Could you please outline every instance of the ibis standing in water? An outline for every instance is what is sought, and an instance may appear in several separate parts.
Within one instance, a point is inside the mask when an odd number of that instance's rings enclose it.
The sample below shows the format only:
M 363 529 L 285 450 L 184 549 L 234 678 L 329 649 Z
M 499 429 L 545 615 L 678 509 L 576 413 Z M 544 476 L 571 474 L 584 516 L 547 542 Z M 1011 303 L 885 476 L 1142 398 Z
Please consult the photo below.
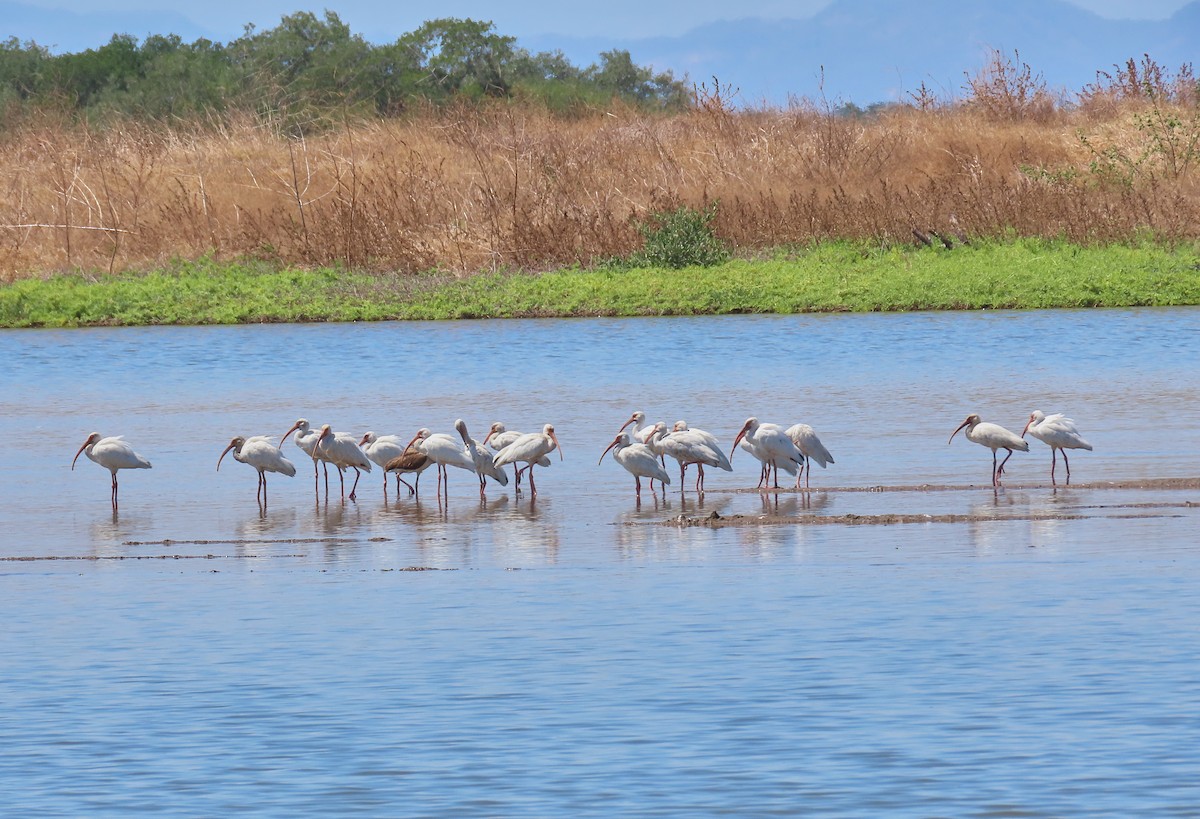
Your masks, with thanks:
M 632 442 L 630 433 L 623 431 L 618 433 L 612 442 L 600 457 L 598 464 L 603 461 L 604 457 L 609 451 L 613 451 L 614 459 L 627 471 L 635 477 L 635 489 L 636 497 L 640 501 L 641 477 L 646 477 L 651 480 L 651 491 L 653 492 L 653 481 L 657 480 L 665 486 L 671 483 L 670 476 L 661 465 L 655 452 L 645 444 Z
M 217 464 L 217 472 L 225 455 L 232 450 L 234 459 L 251 466 L 258 471 L 258 491 L 255 496 L 265 507 L 266 501 L 266 472 L 279 473 L 293 478 L 296 473 L 296 466 L 282 455 L 282 451 L 272 443 L 272 439 L 266 436 L 252 436 L 248 438 L 237 435 L 221 454 Z
M 313 452 L 320 432 L 311 428 L 310 422 L 304 418 L 300 418 L 294 424 L 281 438 L 279 445 L 281 449 L 292 432 L 296 432 L 295 443 L 302 451 L 312 459 L 314 470 L 314 490 L 319 493 L 319 480 L 318 461 L 322 460 Z M 326 494 L 328 494 L 328 462 L 324 462 L 323 467 L 325 471 L 325 484 Z
M 1051 472 L 1052 484 L 1056 484 L 1055 477 L 1056 453 L 1061 450 L 1066 468 L 1068 485 L 1070 478 L 1070 469 L 1066 449 L 1076 449 L 1093 450 L 1092 445 L 1084 439 L 1077 429 L 1073 420 L 1060 413 L 1045 415 L 1041 410 L 1034 410 L 1022 433 L 1022 438 L 1027 433 L 1051 447 L 1052 453 L 1052 467 Z
M 438 497 L 441 497 L 443 483 L 445 483 L 448 498 L 448 477 L 447 466 L 453 466 L 475 473 L 475 464 L 463 445 L 446 433 L 433 433 L 427 428 L 421 428 L 408 446 L 413 446 L 428 457 L 437 466 L 438 482 Z
M 781 426 L 774 424 L 760 423 L 756 417 L 747 418 L 734 441 L 729 458 L 730 462 L 740 442 L 745 439 L 749 446 L 751 454 L 762 462 L 764 471 L 760 479 L 760 488 L 768 472 L 774 471 L 774 488 L 778 489 L 778 470 L 782 467 L 790 474 L 796 474 L 797 469 L 803 465 L 803 456 Z
M 353 502 L 356 498 L 356 488 L 362 472 L 371 472 L 372 463 L 358 445 L 355 436 L 345 433 L 334 433 L 330 425 L 323 425 L 313 449 L 313 456 L 332 464 L 338 469 L 342 495 L 345 500 L 343 471 L 348 467 L 355 469 L 356 477 L 348 498 Z
M 1029 452 L 1029 443 L 1013 432 L 996 424 L 982 421 L 978 414 L 971 414 L 959 425 L 948 440 L 949 444 L 958 432 L 966 428 L 965 436 L 971 441 L 991 449 L 993 456 L 992 486 L 1000 486 L 1004 466 L 1015 451 Z M 1009 453 L 997 467 L 997 449 L 1005 449 Z
M 507 474 L 493 464 L 493 456 L 481 444 L 470 437 L 465 422 L 461 419 L 457 419 L 454 424 L 462 439 L 464 448 L 474 464 L 477 475 L 479 479 L 481 498 L 485 493 L 486 481 L 489 476 L 502 486 L 507 486 L 508 480 Z
M 390 472 L 395 474 L 398 480 L 410 489 L 410 496 L 418 494 L 420 475 L 434 463 L 429 457 L 417 447 L 415 442 L 422 437 L 429 435 L 429 430 L 422 428 L 417 434 L 401 455 L 396 456 L 385 464 L 385 473 Z M 415 483 L 411 485 L 400 477 L 401 474 L 416 474 Z
M 619 433 L 632 424 L 633 428 L 630 433 L 632 443 L 637 443 L 646 444 L 651 436 L 655 433 L 656 425 L 642 426 L 645 422 L 646 416 L 643 411 L 635 411 L 617 432 Z
M 121 469 L 148 469 L 152 466 L 148 460 L 136 453 L 130 445 L 121 436 L 103 437 L 97 432 L 93 432 L 87 438 L 75 455 L 71 467 L 72 471 L 80 454 L 85 454 L 89 459 L 110 471 L 111 475 L 111 502 L 114 509 L 118 507 L 118 487 L 117 472 Z
M 394 459 L 402 456 L 406 450 L 405 444 L 399 436 L 391 435 L 377 435 L 371 431 L 367 431 L 359 442 L 359 446 L 372 462 L 384 469 L 383 484 L 385 499 L 387 495 L 387 465 Z M 398 494 L 401 478 L 397 472 L 396 477 Z
M 561 462 L 563 458 L 562 450 L 557 439 L 553 425 L 546 423 L 541 433 L 531 433 L 525 434 L 496 454 L 493 460 L 494 466 L 499 467 L 512 463 L 525 462 L 528 470 L 531 495 L 536 495 L 533 466 L 536 464 L 549 465 L 544 463 L 548 454 L 558 448 Z
M 704 492 L 704 466 L 706 465 L 732 472 L 732 467 L 728 459 L 721 450 L 716 437 L 703 430 L 689 428 L 684 420 L 676 421 L 671 433 L 661 434 L 666 429 L 664 424 L 655 425 L 655 450 L 675 458 L 680 465 L 681 487 L 682 492 L 687 467 L 693 464 L 697 466 L 696 492 Z
M 814 429 L 808 424 L 799 423 L 788 428 L 785 432 L 805 458 L 805 462 L 801 467 L 796 479 L 796 489 L 800 488 L 801 473 L 804 477 L 805 489 L 809 489 L 809 480 L 811 469 L 811 463 L 815 460 L 821 468 L 826 468 L 827 464 L 834 463 L 834 459 L 816 434 Z
M 484 446 L 488 446 L 497 453 L 526 434 L 515 430 L 507 430 L 505 425 L 501 422 L 494 422 L 491 426 L 488 434 L 482 442 Z M 518 467 L 514 462 L 513 466 L 516 487 L 519 489 L 521 478 L 521 473 L 529 467 Z M 544 458 L 538 464 L 547 468 L 550 464 L 549 458 Z

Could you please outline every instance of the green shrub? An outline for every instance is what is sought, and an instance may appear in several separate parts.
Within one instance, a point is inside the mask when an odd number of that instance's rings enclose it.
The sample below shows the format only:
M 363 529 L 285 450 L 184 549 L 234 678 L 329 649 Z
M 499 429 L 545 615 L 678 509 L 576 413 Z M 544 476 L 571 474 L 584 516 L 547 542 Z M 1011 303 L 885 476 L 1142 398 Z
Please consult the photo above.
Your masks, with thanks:
M 685 206 L 669 212 L 655 212 L 649 221 L 637 226 L 644 240 L 643 248 L 629 258 L 631 266 L 676 269 L 693 266 L 711 267 L 729 260 L 731 253 L 728 245 L 714 234 L 711 224 L 718 210 L 715 202 L 701 212 Z

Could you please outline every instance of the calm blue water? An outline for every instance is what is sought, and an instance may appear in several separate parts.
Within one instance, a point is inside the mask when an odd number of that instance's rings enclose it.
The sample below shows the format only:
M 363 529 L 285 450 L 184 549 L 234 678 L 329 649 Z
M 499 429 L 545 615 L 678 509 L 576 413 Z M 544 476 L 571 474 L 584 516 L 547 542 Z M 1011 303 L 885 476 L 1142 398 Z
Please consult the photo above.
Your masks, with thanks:
M 1200 814 L 1200 564 L 1196 548 L 1200 490 L 1104 488 L 1102 482 L 1197 476 L 1200 447 L 1200 309 L 1114 311 L 502 322 L 0 332 L 0 412 L 9 433 L 0 461 L 5 498 L 0 507 L 0 815 L 467 815 L 1194 816 Z M 300 416 L 346 431 L 410 434 L 423 425 L 446 433 L 460 416 L 480 440 L 494 419 L 526 431 L 554 422 L 565 456 L 539 475 L 536 500 L 453 473 L 448 501 L 439 504 L 428 472 L 420 501 L 383 495 L 378 472 L 363 477 L 357 504 L 315 496 L 308 464 L 288 442 L 299 476 L 269 478 L 270 506 L 260 512 L 251 468 L 216 459 L 234 434 L 281 434 Z M 758 467 L 739 452 L 733 474 L 709 471 L 707 493 L 634 498 L 631 478 L 601 452 L 633 409 L 670 422 L 682 417 L 730 442 L 745 418 L 813 424 L 838 462 L 813 474 L 811 496 L 753 494 Z M 1019 431 L 1031 409 L 1068 412 L 1097 449 L 1071 457 L 1074 487 L 1049 487 L 1049 451 L 1038 442 L 1009 461 L 1007 489 L 990 489 L 990 452 L 950 434 L 970 411 Z M 655 524 L 715 510 L 724 515 L 970 514 L 969 522 L 896 525 L 780 525 L 709 530 Z M 110 510 L 107 473 L 74 453 L 90 431 L 124 435 L 155 467 L 122 475 L 120 513 Z M 936 492 L 865 492 L 860 489 L 927 484 L 956 487 Z

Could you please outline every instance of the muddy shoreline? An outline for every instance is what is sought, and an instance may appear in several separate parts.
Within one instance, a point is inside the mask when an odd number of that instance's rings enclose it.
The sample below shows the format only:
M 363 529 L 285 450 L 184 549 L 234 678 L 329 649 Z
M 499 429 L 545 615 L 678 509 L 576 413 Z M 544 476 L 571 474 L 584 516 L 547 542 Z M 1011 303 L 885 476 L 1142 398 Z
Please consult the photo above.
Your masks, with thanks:
M 679 527 L 721 528 L 784 525 L 840 525 L 847 526 L 939 523 L 943 524 L 1003 521 L 1060 521 L 1102 518 L 1118 519 L 1184 517 L 1200 509 L 1200 498 L 1176 501 L 1097 504 L 1074 506 L 1070 511 L 1026 513 L 1019 512 L 926 514 L 909 512 L 831 515 L 809 514 L 744 514 L 724 516 L 715 511 L 706 516 L 679 515 L 652 525 Z M 1081 483 L 1055 486 L 1048 483 L 1009 484 L 998 489 L 983 485 L 931 485 L 852 487 L 834 487 L 806 490 L 792 488 L 735 490 L 735 494 L 755 493 L 778 496 L 848 493 L 916 493 L 981 491 L 1048 490 L 1065 493 L 1086 490 L 1163 491 L 1200 490 L 1200 478 L 1159 478 Z

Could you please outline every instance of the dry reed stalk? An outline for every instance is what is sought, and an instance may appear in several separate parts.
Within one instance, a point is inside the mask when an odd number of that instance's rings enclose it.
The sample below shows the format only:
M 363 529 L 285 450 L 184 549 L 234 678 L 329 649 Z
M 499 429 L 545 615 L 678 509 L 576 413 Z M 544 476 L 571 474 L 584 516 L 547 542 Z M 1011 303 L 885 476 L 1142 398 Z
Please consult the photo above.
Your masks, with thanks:
M 1167 116 L 1188 124 L 1196 109 L 1157 100 L 1157 121 L 1148 102 L 1123 98 L 1110 119 L 1099 116 L 1099 104 L 1050 117 L 1004 118 L 978 104 L 894 109 L 870 118 L 841 117 L 809 107 L 737 112 L 714 105 L 671 117 L 618 108 L 564 120 L 532 107 L 505 105 L 424 110 L 406 119 L 347 126 L 300 140 L 246 117 L 203 130 L 133 127 L 95 131 L 54 121 L 35 122 L 0 134 L 0 274 L 9 279 L 66 269 L 109 270 L 152 267 L 172 258 L 265 258 L 298 265 L 341 265 L 402 275 L 435 269 L 460 274 L 503 268 L 544 269 L 626 254 L 640 243 L 636 223 L 659 211 L 720 201 L 715 230 L 745 252 L 839 237 L 910 243 L 913 229 L 944 231 L 952 221 L 966 234 L 1060 236 L 1082 242 L 1128 241 L 1148 233 L 1173 241 L 1200 236 L 1200 171 L 1185 163 L 1188 142 L 1176 140 L 1173 166 L 1155 146 Z

